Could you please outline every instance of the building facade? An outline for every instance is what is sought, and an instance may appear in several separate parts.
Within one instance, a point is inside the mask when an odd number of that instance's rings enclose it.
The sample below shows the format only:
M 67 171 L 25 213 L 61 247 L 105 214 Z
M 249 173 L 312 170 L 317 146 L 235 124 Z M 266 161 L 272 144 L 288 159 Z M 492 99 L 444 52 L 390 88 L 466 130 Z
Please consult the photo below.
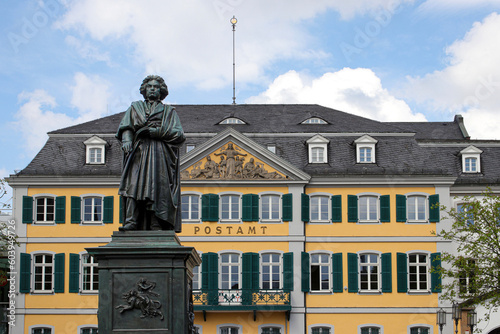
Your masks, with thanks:
M 440 264 L 440 252 L 453 250 L 453 246 L 436 238 L 434 233 L 452 224 L 441 216 L 439 205 L 455 207 L 461 203 L 455 196 L 479 194 L 489 186 L 498 191 L 500 176 L 500 142 L 470 140 L 460 115 L 451 122 L 399 123 L 379 122 L 316 105 L 177 105 L 177 110 L 187 138 L 181 149 L 182 216 L 183 228 L 180 238 L 184 246 L 194 246 L 203 259 L 193 276 L 195 323 L 198 333 L 210 334 L 345 333 L 370 334 L 437 334 L 436 312 L 441 307 L 449 311 L 450 306 L 439 300 L 441 278 L 430 270 Z M 10 328 L 11 333 L 97 333 L 98 266 L 84 249 L 106 244 L 121 223 L 120 200 L 117 194 L 121 170 L 121 147 L 115 136 L 122 113 L 48 133 L 49 140 L 29 165 L 8 180 L 14 191 L 14 215 L 21 244 L 18 258 L 19 290 L 16 300 L 16 326 Z M 444 333 L 454 332 L 450 315 Z

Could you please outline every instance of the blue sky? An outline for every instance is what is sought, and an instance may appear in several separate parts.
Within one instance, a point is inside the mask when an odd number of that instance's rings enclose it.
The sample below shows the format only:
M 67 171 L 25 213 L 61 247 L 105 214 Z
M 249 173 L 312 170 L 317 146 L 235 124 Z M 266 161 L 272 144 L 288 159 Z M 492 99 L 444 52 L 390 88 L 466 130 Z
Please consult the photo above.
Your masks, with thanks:
M 148 0 L 142 1 L 68 0 L 3 0 L 1 4 L 0 37 L 0 97 L 2 120 L 0 127 L 0 176 L 4 177 L 25 167 L 45 143 L 49 131 L 123 111 L 132 101 L 140 98 L 138 86 L 146 74 L 158 74 L 164 77 L 171 90 L 166 102 L 177 104 L 230 104 L 232 100 L 232 35 L 230 17 L 236 15 L 236 103 L 315 103 L 381 121 L 452 121 L 455 114 L 462 114 L 472 138 L 499 139 L 500 107 L 500 0 L 297 0 L 186 0 L 180 1 Z

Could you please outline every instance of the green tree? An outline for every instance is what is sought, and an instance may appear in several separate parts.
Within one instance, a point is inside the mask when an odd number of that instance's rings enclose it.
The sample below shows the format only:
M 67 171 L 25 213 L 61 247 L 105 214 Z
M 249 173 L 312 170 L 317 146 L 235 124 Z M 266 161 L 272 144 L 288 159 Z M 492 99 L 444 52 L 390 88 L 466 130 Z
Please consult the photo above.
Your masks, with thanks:
M 457 301 L 462 300 L 465 305 L 472 306 L 482 305 L 488 310 L 496 310 L 500 305 L 500 197 L 493 194 L 489 189 L 480 196 L 476 197 L 470 196 L 464 197 L 462 203 L 456 208 L 448 209 L 444 207 L 442 209 L 453 222 L 451 229 L 441 231 L 437 235 L 445 240 L 452 241 L 456 247 L 457 252 L 449 253 L 443 251 L 441 259 L 449 265 L 438 269 L 441 274 L 442 278 L 452 278 L 443 284 L 443 292 L 441 298 L 450 301 Z

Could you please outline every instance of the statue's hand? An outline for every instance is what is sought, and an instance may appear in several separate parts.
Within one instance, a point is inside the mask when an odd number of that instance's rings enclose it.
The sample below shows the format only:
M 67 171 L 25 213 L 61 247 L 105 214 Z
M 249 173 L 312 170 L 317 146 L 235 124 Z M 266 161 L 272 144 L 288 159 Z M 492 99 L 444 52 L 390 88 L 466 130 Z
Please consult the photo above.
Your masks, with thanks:
M 124 141 L 122 145 L 122 150 L 127 154 L 131 152 L 132 150 L 132 142 L 130 141 Z

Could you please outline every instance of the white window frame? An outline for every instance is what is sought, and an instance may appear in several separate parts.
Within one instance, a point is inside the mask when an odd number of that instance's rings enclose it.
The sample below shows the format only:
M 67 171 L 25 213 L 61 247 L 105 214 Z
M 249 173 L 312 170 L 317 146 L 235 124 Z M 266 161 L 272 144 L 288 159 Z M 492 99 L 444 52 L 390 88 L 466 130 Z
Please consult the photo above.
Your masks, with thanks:
M 267 144 L 267 146 L 266 146 L 269 151 L 275 154 L 276 152 L 276 144 Z
M 186 153 L 187 153 L 195 149 L 196 147 L 196 145 L 192 144 L 186 144 Z
M 230 117 L 221 121 L 219 124 L 223 125 L 232 124 L 247 124 L 244 121 L 238 118 L 234 117 Z
M 264 290 L 270 290 L 272 291 L 277 290 L 281 290 L 283 287 L 283 252 L 278 250 L 266 250 L 259 252 L 259 265 L 260 269 L 259 282 L 260 289 Z M 264 282 L 263 278 L 264 274 L 264 267 L 263 256 L 266 255 L 278 255 L 278 262 L 277 262 L 279 270 L 279 286 L 276 290 L 271 287 L 269 289 L 265 289 L 263 286 Z M 272 286 L 272 272 L 269 272 L 270 278 L 269 284 Z M 270 266 L 275 266 L 276 262 L 265 262 L 272 265 Z
M 407 213 L 406 211 L 407 217 L 407 223 L 428 223 L 429 221 L 429 201 L 428 203 L 429 194 L 424 193 L 420 193 L 416 192 L 418 193 L 409 193 L 405 195 L 407 200 L 406 205 Z M 424 199 L 424 219 L 411 219 L 410 216 L 410 198 L 412 198 L 413 199 L 417 197 L 423 197 Z M 418 218 L 418 208 L 419 207 L 415 206 L 415 212 Z
M 427 294 L 431 292 L 431 285 L 430 262 L 430 258 L 431 254 L 429 251 L 419 250 L 414 250 L 406 253 L 407 257 L 407 271 L 408 273 L 407 277 L 408 294 L 415 294 L 422 293 Z M 413 266 L 417 267 L 417 289 L 411 289 L 410 278 L 411 275 L 410 270 L 411 265 L 410 262 L 410 255 L 416 255 L 418 260 L 418 255 L 425 255 L 426 257 L 425 269 L 426 273 L 426 281 L 427 289 L 420 289 L 419 284 L 420 286 L 420 281 L 418 273 L 418 267 L 425 267 L 419 262 L 414 264 Z
M 282 215 L 282 193 L 274 192 L 266 192 L 262 193 L 258 193 L 259 197 L 260 222 L 270 223 L 274 223 L 272 222 L 279 223 L 283 221 L 281 219 Z M 270 198 L 277 198 L 278 200 L 278 217 L 276 218 L 270 218 L 268 217 L 264 218 L 264 209 L 263 211 L 265 197 L 267 197 L 270 196 Z M 272 211 L 271 208 L 272 207 L 272 203 L 268 203 L 269 205 L 269 213 L 273 212 Z
M 460 151 L 460 153 L 462 157 L 462 172 L 465 173 L 470 173 L 472 174 L 477 173 L 481 173 L 481 163 L 480 156 L 483 151 L 472 145 L 471 145 L 464 149 L 465 150 Z M 467 159 L 476 159 L 476 170 L 467 170 Z
M 221 223 L 225 223 L 223 222 L 230 223 L 241 222 L 242 212 L 242 195 L 241 193 L 229 192 L 219 193 L 219 215 L 220 219 L 219 219 Z M 233 217 L 233 213 L 231 209 L 231 206 L 233 203 L 234 198 L 231 198 L 228 205 L 229 205 L 229 218 L 224 218 L 223 215 L 223 198 L 227 196 L 234 196 L 238 197 L 237 201 L 238 205 L 238 210 L 237 217 Z
M 42 324 L 38 324 L 36 325 L 29 326 L 29 334 L 33 334 L 35 329 L 50 329 L 51 333 L 51 334 L 55 334 L 54 327 L 55 326 Z
M 329 124 L 324 119 L 317 117 L 312 117 L 303 121 L 301 124 Z
M 309 325 L 308 328 L 308 334 L 312 334 L 313 330 L 313 329 L 320 328 L 329 328 L 330 330 L 330 334 L 334 334 L 334 326 L 330 324 L 326 324 L 316 323 L 318 324 Z
M 377 294 L 381 293 L 382 289 L 381 265 L 381 252 L 371 250 L 368 250 L 357 253 L 358 257 L 358 290 L 360 294 L 371 294 L 375 293 Z M 377 268 L 377 289 L 372 289 L 371 286 L 372 281 L 370 272 L 367 274 L 368 280 L 368 289 L 362 289 L 361 285 L 362 283 L 362 276 L 361 267 L 364 266 L 370 265 L 368 266 L 374 266 L 372 262 L 365 262 L 365 265 L 361 261 L 361 256 L 367 256 L 374 255 L 377 257 L 377 262 L 374 264 Z
M 51 251 L 39 250 L 41 251 L 36 251 L 31 253 L 31 261 L 32 263 L 31 267 L 32 273 L 31 277 L 32 281 L 31 286 L 32 284 L 32 294 L 54 294 L 55 276 L 55 257 L 56 253 Z M 49 290 L 44 289 L 45 281 L 45 275 L 46 267 L 51 267 L 52 269 L 51 278 L 52 276 L 51 283 L 51 289 Z M 42 267 L 42 289 L 40 290 L 35 289 L 37 281 L 36 280 L 37 275 L 36 274 L 36 267 Z M 52 256 L 52 261 L 50 265 L 49 265 L 44 262 L 41 264 L 37 265 L 35 259 L 38 256 L 45 256 L 48 255 Z
M 82 334 L 82 331 L 86 329 L 98 329 L 98 326 L 94 324 L 87 324 L 85 325 L 81 325 L 77 327 L 77 332 L 78 334 Z
M 80 253 L 79 252 L 80 260 L 80 276 L 79 280 L 80 288 L 80 292 L 83 294 L 96 294 L 98 293 L 98 289 L 96 290 L 92 289 L 88 290 L 84 289 L 84 284 L 85 270 L 86 266 L 91 272 L 90 279 L 91 277 L 91 287 L 93 287 L 95 282 L 94 281 L 94 271 L 96 270 L 98 271 L 98 263 L 94 261 L 96 259 L 85 251 Z M 92 258 L 93 262 L 84 264 L 84 257 Z M 99 274 L 97 271 L 97 280 L 99 276 Z
M 258 326 L 258 333 L 261 334 L 265 328 L 270 328 L 268 327 L 275 328 L 279 328 L 280 334 L 284 334 L 284 326 L 279 324 L 267 324 L 267 323 Z
M 332 293 L 332 252 L 320 250 L 316 250 L 318 251 L 313 251 L 309 252 L 310 260 L 310 293 Z M 325 265 L 325 263 L 319 262 L 313 264 L 313 255 L 327 255 L 327 261 L 326 265 L 328 268 L 328 289 L 322 289 L 321 272 L 321 268 L 319 273 L 320 283 L 319 281 L 320 289 L 318 290 L 312 290 L 312 266 L 317 264 L 320 268 Z
M 363 324 L 358 326 L 358 334 L 361 334 L 361 330 L 366 327 L 374 327 L 379 329 L 379 334 L 384 334 L 384 327 L 381 325 L 377 324 L 373 324 L 367 323 L 369 324 Z
M 434 327 L 428 324 L 412 324 L 407 326 L 407 334 L 411 334 L 411 329 L 415 328 L 416 327 L 420 327 L 427 328 L 429 330 L 429 334 L 433 334 Z
M 194 323 L 193 328 L 197 328 L 198 330 L 198 334 L 202 334 L 202 326 L 200 325 L 195 324 Z
M 192 210 L 192 204 L 191 197 L 190 198 L 188 205 L 189 205 L 189 210 L 188 214 L 189 218 L 187 219 L 182 219 L 183 224 L 184 223 L 201 223 L 201 196 L 202 194 L 198 192 L 183 192 L 181 195 L 181 218 L 182 216 L 182 198 L 185 196 L 192 196 L 197 197 L 198 197 L 198 218 L 196 219 L 192 218 L 192 212 L 195 210 Z
M 463 207 L 464 204 L 468 204 L 468 202 L 464 201 L 459 201 L 455 203 L 456 212 L 460 214 L 461 211 L 460 207 Z M 470 213 L 470 218 L 467 219 L 467 223 L 470 224 L 474 224 L 474 218 L 473 213 Z M 468 211 L 463 211 L 466 212 Z
M 193 284 L 192 289 L 193 291 L 197 291 L 201 290 L 202 286 L 202 266 L 200 263 L 199 265 L 194 267 L 193 270 L 193 278 L 192 282 Z M 198 268 L 198 272 L 197 274 L 198 280 L 198 284 L 199 288 L 197 289 L 194 288 L 194 276 L 195 278 L 194 268 Z M 201 258 L 202 256 L 202 252 L 198 252 L 199 257 Z
M 324 193 L 311 193 L 313 194 L 309 194 L 310 202 L 310 223 L 329 223 L 332 221 L 330 220 L 331 214 L 331 198 L 332 194 Z M 319 207 L 318 211 L 319 215 L 318 218 L 321 218 L 322 213 L 326 213 L 327 216 L 326 219 L 313 219 L 313 206 L 312 201 L 313 203 L 313 198 L 320 198 L 325 199 L 326 197 L 327 205 L 326 212 L 321 211 L 321 203 L 319 203 Z
M 56 198 L 57 196 L 53 194 L 44 193 L 40 193 L 33 196 L 33 223 L 36 225 L 54 225 L 55 223 L 56 209 Z M 42 198 L 52 198 L 54 202 L 54 213 L 53 211 L 54 219 L 52 220 L 38 220 L 37 213 L 38 213 L 37 206 L 37 200 Z M 48 214 L 47 213 L 47 206 L 45 202 L 44 207 L 45 212 L 44 215 Z
M 235 250 L 225 250 L 225 251 L 218 253 L 219 260 L 218 263 L 218 269 L 219 274 L 218 281 L 219 290 L 229 291 L 234 290 L 241 290 L 242 278 L 242 252 Z M 238 288 L 236 289 L 227 288 L 223 288 L 223 284 L 222 277 L 223 273 L 222 271 L 223 263 L 227 263 L 230 268 L 234 267 L 236 262 L 222 262 L 223 255 L 230 255 L 234 254 L 238 256 L 238 260 L 237 264 L 238 270 Z M 231 271 L 230 269 L 229 278 L 229 282 L 232 283 L 231 276 Z
M 328 144 L 330 141 L 324 137 L 318 134 L 311 138 L 306 141 L 308 145 L 308 159 L 309 163 L 313 164 L 314 163 L 328 163 Z M 320 147 L 323 151 L 323 156 L 321 160 L 317 160 L 313 159 L 313 149 L 319 149 Z
M 105 147 L 107 143 L 106 141 L 102 139 L 97 136 L 94 136 L 83 142 L 85 143 L 86 149 L 86 164 L 101 165 L 105 164 L 106 159 L 105 158 Z M 101 150 L 101 160 L 97 161 L 92 161 L 91 156 L 91 149 L 97 149 Z
M 104 207 L 104 196 L 101 194 L 83 194 L 85 195 L 81 195 L 81 219 L 82 225 L 102 225 L 103 223 Z M 101 209 L 100 216 L 101 220 L 85 220 L 85 200 L 91 198 L 92 198 L 92 203 L 91 207 L 93 211 L 95 207 L 95 199 L 98 198 L 101 200 Z M 94 212 L 93 212 L 91 213 L 92 219 L 95 214 Z
M 358 219 L 359 223 L 380 223 L 380 194 L 372 193 L 363 193 L 357 195 L 358 199 Z M 362 214 L 361 216 L 362 210 L 361 199 L 364 198 L 374 198 L 375 200 L 375 205 L 376 215 L 375 219 L 369 219 L 370 218 L 370 201 L 369 199 L 366 208 L 367 219 L 362 219 Z
M 237 328 L 238 330 L 238 334 L 242 334 L 242 325 L 234 324 L 230 323 L 226 323 L 226 324 L 217 325 L 216 328 L 217 334 L 221 334 L 222 333 L 222 329 L 229 328 Z M 230 332 L 229 334 L 231 334 Z
M 356 146 L 356 161 L 357 163 L 368 164 L 372 164 L 376 163 L 376 154 L 375 147 L 378 142 L 377 140 L 368 135 L 363 135 L 363 136 L 355 140 L 354 142 Z M 370 161 L 366 161 L 366 157 L 362 162 L 361 155 L 361 149 L 365 149 L 367 148 L 371 149 L 371 153 L 370 155 L 371 159 Z

